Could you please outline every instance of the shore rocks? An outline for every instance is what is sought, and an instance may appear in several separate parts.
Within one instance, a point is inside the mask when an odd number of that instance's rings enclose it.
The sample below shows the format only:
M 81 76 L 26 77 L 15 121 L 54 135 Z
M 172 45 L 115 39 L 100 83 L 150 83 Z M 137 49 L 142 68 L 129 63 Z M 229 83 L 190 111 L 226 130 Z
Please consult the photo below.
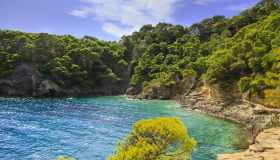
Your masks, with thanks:
M 9 77 L 0 78 L 0 96 L 9 97 L 56 97 L 79 96 L 88 96 L 111 95 L 116 95 L 125 93 L 126 86 L 121 83 L 121 82 L 114 84 L 110 82 L 103 81 L 103 83 L 107 85 L 96 85 L 96 87 L 85 87 L 78 83 L 72 86 L 64 87 L 58 84 L 51 80 L 51 78 L 45 75 L 39 71 L 37 67 L 30 64 L 21 63 L 16 66 L 14 71 Z
M 10 76 L 4 79 L 0 79 L 0 96 L 7 96 L 26 97 L 28 96 L 37 97 L 58 96 L 63 94 L 64 91 L 56 84 L 50 80 L 46 79 L 41 73 L 32 66 L 28 64 L 21 64 L 17 66 L 16 67 L 14 73 Z
M 127 89 L 126 94 L 131 96 L 135 98 L 144 99 L 159 99 L 164 100 L 169 99 L 173 99 L 179 95 L 186 94 L 187 94 L 192 90 L 195 85 L 197 81 L 196 79 L 196 75 L 194 75 L 190 74 L 189 76 L 185 77 L 182 79 L 177 75 L 174 76 L 172 81 L 168 83 L 166 82 L 152 82 L 142 88 L 141 86 L 137 86 L 131 87 Z
M 186 108 L 200 111 L 208 114 L 214 116 L 227 119 L 244 125 L 248 131 L 252 136 L 252 141 L 257 134 L 265 129 L 280 125 L 280 109 L 271 109 L 264 106 L 247 101 L 242 99 L 238 100 L 228 101 L 229 97 L 224 96 L 226 93 L 217 92 L 218 89 L 213 89 L 208 87 L 204 88 L 202 88 L 195 90 L 188 95 L 180 98 L 178 100 L 181 105 Z M 233 99 L 236 97 L 232 97 Z
M 218 156 L 217 160 L 279 160 L 280 158 L 280 128 L 272 128 L 264 131 L 259 134 L 256 138 L 255 143 L 250 146 L 246 151 L 238 153 L 228 154 L 224 154 L 218 155 Z
M 271 128 L 280 126 L 280 109 L 271 109 L 259 104 L 253 103 L 244 99 L 236 100 L 236 97 L 232 96 L 233 101 L 228 101 L 230 95 L 225 95 L 228 93 L 223 93 L 217 90 L 217 88 L 213 89 L 209 87 L 204 88 L 202 87 L 191 92 L 189 95 L 180 97 L 178 100 L 181 105 L 186 108 L 202 112 L 217 117 L 228 119 L 243 125 L 246 129 L 250 135 L 249 143 L 253 144 L 246 151 L 239 153 L 220 155 L 218 156 L 218 160 L 280 160 L 280 128 Z
M 159 85 L 152 85 L 154 86 L 149 86 L 144 88 L 142 94 L 141 92 L 141 97 L 145 99 L 173 99 L 171 98 L 175 96 L 174 92 L 175 93 L 176 93 L 174 87 L 171 87 L 169 88 L 165 86 Z
M 36 87 L 40 82 L 41 81 L 41 77 L 38 71 L 34 70 L 32 66 L 24 64 L 21 64 L 16 67 L 14 72 L 10 77 L 3 79 L 0 80 L 0 95 L 3 96 L 31 96 L 35 93 Z
M 36 95 L 39 96 L 43 96 L 55 94 L 58 94 L 63 92 L 61 88 L 56 84 L 53 82 L 49 80 L 45 80 L 41 82 L 37 91 Z

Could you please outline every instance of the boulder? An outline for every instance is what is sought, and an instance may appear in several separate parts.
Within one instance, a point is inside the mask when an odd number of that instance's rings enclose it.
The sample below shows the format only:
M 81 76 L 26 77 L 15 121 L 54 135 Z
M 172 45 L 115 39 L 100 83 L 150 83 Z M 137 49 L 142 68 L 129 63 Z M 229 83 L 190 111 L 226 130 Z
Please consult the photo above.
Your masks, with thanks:
M 42 84 L 40 84 L 36 94 L 36 96 L 54 96 L 62 93 L 63 92 L 61 88 L 55 83 L 49 80 L 45 80 L 40 83 Z
M 21 64 L 17 66 L 16 67 L 12 75 L 3 79 L 0 80 L 0 95 L 3 96 L 32 96 L 35 94 L 37 87 L 41 82 L 42 79 L 40 73 L 30 65 L 25 64 Z

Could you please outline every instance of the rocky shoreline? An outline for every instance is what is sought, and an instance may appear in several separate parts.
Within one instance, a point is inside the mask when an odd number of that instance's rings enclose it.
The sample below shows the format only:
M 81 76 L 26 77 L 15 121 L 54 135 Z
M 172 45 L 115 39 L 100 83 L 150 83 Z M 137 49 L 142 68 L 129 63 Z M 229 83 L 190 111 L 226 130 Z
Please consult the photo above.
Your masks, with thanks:
M 209 115 L 217 117 L 222 118 L 235 122 L 244 126 L 246 130 L 249 135 L 249 143 L 252 144 L 248 150 L 244 152 L 240 153 L 229 154 L 223 155 L 218 156 L 218 160 L 261 160 L 260 156 L 261 157 L 266 160 L 277 160 L 277 156 L 280 158 L 280 128 L 275 128 L 280 125 L 280 109 L 271 109 L 259 104 L 256 104 L 246 100 L 242 100 L 233 102 L 229 102 L 222 98 L 214 98 L 200 91 L 195 91 L 185 96 L 181 96 L 176 98 L 177 102 L 183 107 L 189 109 L 205 113 Z M 269 153 L 278 153 L 276 157 L 271 155 Z M 258 150 L 259 146 L 264 146 L 264 149 Z M 258 148 L 255 150 L 251 148 Z M 266 149 L 271 148 L 273 149 Z
M 121 83 L 116 84 L 112 84 L 108 82 L 107 85 L 98 85 L 94 88 L 87 87 L 83 87 L 79 84 L 66 88 L 58 84 L 53 81 L 48 77 L 44 75 L 35 67 L 29 64 L 24 64 L 24 63 L 16 66 L 13 74 L 5 78 L 0 78 L 0 96 L 5 97 L 34 97 L 38 98 L 53 97 L 69 97 L 76 96 L 74 97 L 87 96 L 100 96 L 113 95 L 117 95 L 121 94 L 125 92 L 126 84 L 125 85 Z
M 244 125 L 249 132 L 254 137 L 259 133 L 265 129 L 273 127 L 280 123 L 280 109 L 270 109 L 258 104 L 254 104 L 247 102 L 243 102 L 232 104 L 228 104 L 220 100 L 210 100 L 203 97 L 198 97 L 198 95 L 190 95 L 178 101 L 182 107 L 202 112 L 212 116 L 222 118 L 233 121 L 240 124 Z
M 234 102 L 229 102 L 222 98 L 214 98 L 202 92 L 196 90 L 188 94 L 188 95 L 176 97 L 175 99 L 179 105 L 185 108 L 204 113 L 208 115 L 229 120 L 244 126 L 244 127 L 248 134 L 248 143 L 251 144 L 247 150 L 239 153 L 225 154 L 218 155 L 217 160 L 279 160 L 280 154 L 280 109 L 274 109 L 268 108 L 260 104 L 256 104 L 246 100 L 235 101 Z M 141 99 L 141 97 L 128 95 L 128 97 L 132 98 Z
M 280 154 L 280 128 L 278 127 L 279 128 L 274 128 L 268 129 L 262 132 L 257 136 L 254 144 L 250 145 L 250 146 L 246 151 L 238 153 L 228 154 L 224 154 L 218 155 L 218 156 L 217 160 L 279 160 Z

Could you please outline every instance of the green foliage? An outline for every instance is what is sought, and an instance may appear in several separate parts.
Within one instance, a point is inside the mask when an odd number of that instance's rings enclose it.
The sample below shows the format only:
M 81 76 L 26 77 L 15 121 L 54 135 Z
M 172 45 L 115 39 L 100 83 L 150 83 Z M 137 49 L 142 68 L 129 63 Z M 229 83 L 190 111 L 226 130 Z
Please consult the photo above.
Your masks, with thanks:
M 36 34 L 17 32 L 16 31 L 0 30 L 0 77 L 5 78 L 12 74 L 18 64 L 24 63 L 30 65 L 35 69 L 39 71 L 47 78 L 58 84 L 60 86 L 64 88 L 69 88 L 74 87 L 95 89 L 98 86 L 105 86 L 105 83 L 110 83 L 110 85 L 120 85 L 123 80 L 128 77 L 124 77 L 124 73 L 128 63 L 126 59 L 129 55 L 125 55 L 125 47 L 116 42 L 104 42 L 92 37 L 86 36 L 80 39 L 68 35 L 62 36 L 51 35 L 46 33 Z
M 280 88 L 278 87 L 275 89 L 268 89 L 264 91 L 266 99 L 265 97 L 265 100 L 266 104 L 271 107 L 275 107 L 278 106 L 279 108 L 280 104 Z
M 277 94 L 273 90 L 277 89 L 279 85 L 276 81 L 278 81 L 279 69 L 278 65 L 279 61 L 277 48 L 280 46 L 277 43 L 279 39 L 277 35 L 280 34 L 280 26 L 274 24 L 280 24 L 280 13 L 278 9 L 265 18 L 260 20 L 256 23 L 251 24 L 243 28 L 234 36 L 228 41 L 233 44 L 223 50 L 222 55 L 220 49 L 214 52 L 210 57 L 208 61 L 209 66 L 206 74 L 207 80 L 213 80 L 218 83 L 226 80 L 230 82 L 237 80 L 240 91 L 245 92 L 249 92 L 251 96 L 263 99 L 271 99 L 272 96 Z
M 180 86 L 184 80 L 183 72 L 186 70 L 191 70 L 195 71 L 198 78 L 202 79 L 209 83 L 218 83 L 224 86 L 232 86 L 232 84 L 238 84 L 239 91 L 248 93 L 252 97 L 263 99 L 273 94 L 265 94 L 264 91 L 268 89 L 276 89 L 278 84 L 274 81 L 278 79 L 279 71 L 278 56 L 275 52 L 280 46 L 280 11 L 279 5 L 273 0 L 264 0 L 259 2 L 256 6 L 243 12 L 239 15 L 229 19 L 222 16 L 215 16 L 193 25 L 189 28 L 185 28 L 185 33 L 175 39 L 170 40 L 167 33 L 162 32 L 171 29 L 173 25 L 161 24 L 154 26 L 149 25 L 144 27 L 139 32 L 135 32 L 132 36 L 125 37 L 126 41 L 128 38 L 134 45 L 130 49 L 132 52 L 143 46 L 147 49 L 141 49 L 141 52 L 133 53 L 137 55 L 134 65 L 134 69 L 130 83 L 134 87 L 138 89 L 138 94 L 153 87 L 160 87 L 173 86 L 172 89 L 176 88 L 175 92 L 179 92 Z M 150 40 L 152 36 L 155 40 Z M 179 29 L 174 26 L 174 29 Z
M 135 123 L 131 132 L 119 145 L 116 150 L 116 153 L 108 158 L 110 160 L 171 160 L 185 160 L 190 159 L 190 155 L 196 143 L 193 139 L 188 136 L 188 132 L 183 123 L 179 120 L 175 118 L 159 118 L 157 119 L 141 120 Z
M 13 71 L 14 66 L 21 60 L 21 56 L 18 54 L 9 53 L 4 51 L 0 51 L 0 77 L 5 77 L 11 74 Z
M 38 70 L 47 78 L 65 88 L 73 87 L 93 90 L 99 87 L 115 86 L 115 88 L 124 88 L 121 92 L 129 85 L 135 90 L 134 94 L 140 94 L 147 88 L 168 88 L 174 92 L 181 94 L 182 86 L 188 80 L 193 84 L 191 76 L 209 83 L 216 83 L 239 88 L 240 92 L 245 92 L 253 98 L 269 99 L 273 90 L 277 90 L 279 81 L 280 15 L 279 3 L 274 0 L 262 0 L 256 6 L 244 11 L 239 15 L 232 18 L 226 18 L 222 16 L 216 16 L 204 20 L 189 27 L 160 23 L 156 25 L 145 25 L 138 31 L 129 36 L 123 36 L 119 42 L 108 42 L 100 41 L 93 37 L 86 36 L 80 39 L 68 35 L 62 36 L 49 35 L 45 33 L 37 34 L 0 30 L 0 77 L 5 78 L 12 74 L 17 65 L 21 63 L 26 63 Z M 193 76 L 187 75 L 188 71 L 194 72 Z
M 173 86 L 175 85 L 184 78 L 183 73 L 185 69 L 192 68 L 192 70 L 197 70 L 197 72 L 203 72 L 205 69 L 205 63 L 202 65 L 203 59 L 200 53 L 200 40 L 195 36 L 184 35 L 173 42 L 167 41 L 166 42 L 146 44 L 147 46 L 145 51 L 137 60 L 135 64 L 134 71 L 131 79 L 130 84 L 135 87 L 142 88 L 149 86 L 162 86 L 160 85 L 169 86 Z M 196 62 L 200 57 L 200 59 L 196 64 Z M 157 31 L 155 28 L 155 32 Z M 158 26 L 154 27 L 157 28 Z
M 250 84 L 252 80 L 250 77 L 243 77 L 239 80 L 238 84 L 239 90 L 242 92 L 248 91 L 250 88 Z

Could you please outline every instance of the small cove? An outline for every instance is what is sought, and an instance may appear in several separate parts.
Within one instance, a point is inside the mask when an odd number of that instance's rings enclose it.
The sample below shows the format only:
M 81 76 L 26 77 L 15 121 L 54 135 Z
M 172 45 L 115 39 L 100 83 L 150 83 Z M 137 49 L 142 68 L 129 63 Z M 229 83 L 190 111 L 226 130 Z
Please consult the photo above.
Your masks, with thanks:
M 129 132 L 134 122 L 141 119 L 165 116 L 181 118 L 188 128 L 189 134 L 198 141 L 198 146 L 192 157 L 193 160 L 214 160 L 217 153 L 228 153 L 235 152 L 240 150 L 238 146 L 244 139 L 245 134 L 239 125 L 220 119 L 211 117 L 204 114 L 186 110 L 178 106 L 175 101 L 145 100 L 132 100 L 122 96 L 114 97 L 81 98 L 61 99 L 49 99 L 5 98 L 0 98 L 0 159 L 4 159 L 43 160 L 51 160 L 60 155 L 71 155 L 82 160 L 105 160 L 108 155 L 112 153 L 118 141 Z

